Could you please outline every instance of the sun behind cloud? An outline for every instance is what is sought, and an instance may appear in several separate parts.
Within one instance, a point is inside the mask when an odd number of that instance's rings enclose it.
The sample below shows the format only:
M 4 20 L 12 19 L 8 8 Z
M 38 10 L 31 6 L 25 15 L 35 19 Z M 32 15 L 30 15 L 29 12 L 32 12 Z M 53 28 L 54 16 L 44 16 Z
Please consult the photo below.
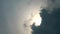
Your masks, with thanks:
M 36 14 L 32 19 L 32 20 L 35 24 L 35 26 L 39 26 L 41 23 L 41 18 L 39 14 Z

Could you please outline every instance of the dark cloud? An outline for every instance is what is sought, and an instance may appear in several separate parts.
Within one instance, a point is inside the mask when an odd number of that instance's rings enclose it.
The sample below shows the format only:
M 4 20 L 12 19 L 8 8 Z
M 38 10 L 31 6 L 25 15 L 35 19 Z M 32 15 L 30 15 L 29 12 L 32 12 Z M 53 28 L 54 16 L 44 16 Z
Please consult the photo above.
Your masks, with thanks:
M 33 34 L 60 34 L 60 8 L 56 9 L 54 9 L 52 14 L 48 14 L 48 13 L 46 13 L 46 11 L 43 9 L 44 11 L 42 11 L 41 16 L 42 17 L 42 22 L 40 26 L 36 27 L 34 25 L 32 25 L 33 32 L 32 32 Z M 57 11 L 55 12 L 55 11 Z M 43 13 L 43 12 L 45 12 Z M 44 14 L 45 13 L 45 14 Z
M 52 9 L 59 8 L 60 6 L 60 0 L 43 0 L 42 3 L 42 5 L 43 3 L 42 8 L 49 10 L 48 13 L 50 13 L 54 10 Z
M 42 22 L 41 22 L 41 25 L 37 27 L 36 26 L 34 26 L 34 23 L 31 28 L 33 29 L 33 31 L 32 34 L 60 34 L 60 4 L 59 3 L 60 3 L 60 0 L 52 0 L 48 2 L 53 2 L 53 3 L 51 3 L 52 5 L 55 5 L 55 6 L 52 6 L 49 3 L 48 5 L 50 5 L 50 6 L 47 7 L 45 8 L 49 8 L 49 10 L 46 9 L 44 8 L 41 11 L 40 15 L 42 17 Z M 48 12 L 50 12 L 50 9 L 53 9 L 50 14 Z M 52 7 L 50 8 L 50 7 Z

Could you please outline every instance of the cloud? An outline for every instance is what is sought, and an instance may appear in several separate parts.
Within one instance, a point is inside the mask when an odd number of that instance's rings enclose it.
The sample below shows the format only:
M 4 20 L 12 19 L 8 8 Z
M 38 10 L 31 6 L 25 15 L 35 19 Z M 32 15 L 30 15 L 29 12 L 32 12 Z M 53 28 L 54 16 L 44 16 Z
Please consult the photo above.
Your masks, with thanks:
M 42 0 L 42 6 L 41 4 L 42 10 L 40 14 L 42 18 L 42 22 L 40 26 L 37 27 L 35 26 L 34 25 L 35 31 L 32 27 L 33 31 L 32 33 L 35 34 L 60 34 L 60 24 L 59 26 L 60 22 L 60 0 Z
M 50 13 L 54 10 L 52 9 L 59 8 L 60 6 L 60 0 L 42 0 L 42 5 L 41 3 L 42 6 L 41 7 L 47 10 L 49 10 L 48 13 Z

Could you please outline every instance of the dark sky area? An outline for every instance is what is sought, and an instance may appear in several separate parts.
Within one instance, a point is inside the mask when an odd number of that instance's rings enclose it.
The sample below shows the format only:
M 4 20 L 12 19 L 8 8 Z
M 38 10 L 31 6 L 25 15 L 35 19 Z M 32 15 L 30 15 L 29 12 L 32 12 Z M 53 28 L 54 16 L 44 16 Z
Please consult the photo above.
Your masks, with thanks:
M 33 31 L 32 34 L 60 34 L 60 7 L 58 7 L 57 6 L 53 8 L 53 9 L 50 14 L 48 13 L 50 10 L 44 9 L 44 8 L 41 10 L 40 16 L 42 17 L 42 21 L 40 26 L 36 27 L 34 24 L 32 26 Z M 56 0 L 52 0 L 52 3 L 54 3 Z M 59 0 L 58 0 L 59 1 Z M 56 8 L 57 7 L 57 8 Z

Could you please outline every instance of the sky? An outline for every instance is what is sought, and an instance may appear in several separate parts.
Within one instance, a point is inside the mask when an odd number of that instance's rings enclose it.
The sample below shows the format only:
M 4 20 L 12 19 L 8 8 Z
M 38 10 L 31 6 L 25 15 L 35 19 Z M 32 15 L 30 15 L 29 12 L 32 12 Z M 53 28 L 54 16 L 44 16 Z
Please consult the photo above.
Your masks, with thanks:
M 33 17 L 38 14 L 38 16 L 41 10 L 41 9 L 45 9 L 48 10 L 48 13 L 51 14 L 53 12 L 54 9 L 54 7 L 55 9 L 57 8 L 60 7 L 60 0 L 56 0 L 54 1 L 54 0 L 0 0 L 1 3 L 0 3 L 1 5 L 0 6 L 2 7 L 0 9 L 1 9 L 0 14 L 1 17 L 0 18 L 1 18 L 0 23 L 1 25 L 0 26 L 1 27 L 1 30 L 0 31 L 1 31 L 1 34 L 4 34 L 5 33 L 5 34 L 8 34 L 9 33 L 9 34 L 31 34 L 31 32 L 34 31 L 31 29 L 31 26 L 30 26 L 31 24 L 30 23 L 31 23 Z M 8 33 L 6 33 L 7 31 Z M 40 17 L 40 18 L 42 18 Z M 24 25 L 24 24 L 26 24 Z M 3 33 L 3 32 L 5 32 Z M 26 26 L 25 26 L 26 25 Z
M 1 34 L 31 34 L 31 32 L 32 31 L 30 27 L 30 23 L 29 23 L 30 22 L 29 19 L 32 19 L 31 15 L 33 15 L 34 16 L 34 15 L 39 13 L 40 7 L 41 5 L 40 5 L 41 2 L 40 0 L 0 0 L 1 1 L 1 11 L 0 11 L 1 14 L 0 15 L 2 16 L 0 18 L 1 18 L 1 21 L 0 21 L 1 23 L 0 24 L 2 24 L 1 27 L 2 29 L 1 29 Z M 24 27 L 25 21 L 27 21 L 27 23 L 26 24 L 29 24 L 27 26 L 29 26 L 26 31 L 26 27 Z M 5 33 L 3 33 L 4 31 Z M 4 24 L 4 23 L 6 23 Z M 3 24 L 2 23 L 3 23 Z M 3 28 L 4 27 L 4 28 Z M 6 29 L 5 28 L 6 28 Z M 7 33 L 6 33 L 7 32 Z

